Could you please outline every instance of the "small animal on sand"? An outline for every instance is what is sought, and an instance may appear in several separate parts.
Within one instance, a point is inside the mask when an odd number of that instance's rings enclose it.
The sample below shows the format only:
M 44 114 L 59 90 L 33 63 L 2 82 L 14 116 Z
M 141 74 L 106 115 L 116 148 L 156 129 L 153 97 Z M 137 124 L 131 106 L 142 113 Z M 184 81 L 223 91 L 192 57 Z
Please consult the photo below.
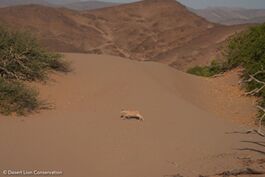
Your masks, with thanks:
M 124 110 L 122 108 L 121 113 L 121 117 L 123 120 L 130 119 L 136 119 L 140 121 L 144 121 L 144 119 L 142 115 L 141 115 L 139 111 Z

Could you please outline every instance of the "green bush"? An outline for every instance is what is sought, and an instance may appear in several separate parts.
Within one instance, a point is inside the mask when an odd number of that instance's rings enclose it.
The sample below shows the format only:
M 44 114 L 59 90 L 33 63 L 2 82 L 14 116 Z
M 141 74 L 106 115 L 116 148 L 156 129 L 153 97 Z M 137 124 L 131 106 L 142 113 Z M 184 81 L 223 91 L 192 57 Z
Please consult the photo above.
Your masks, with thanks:
M 243 79 L 248 80 L 252 74 L 256 76 L 254 77 L 260 81 L 265 82 L 265 24 L 264 24 L 251 28 L 246 32 L 239 34 L 230 40 L 230 42 L 226 51 L 226 55 L 227 59 L 226 66 L 230 69 L 238 66 L 242 66 L 244 68 L 244 72 Z M 245 86 L 247 91 L 251 91 L 257 88 L 262 88 L 263 84 L 253 80 L 249 82 L 246 82 Z M 260 97 L 260 105 L 264 107 L 265 105 L 265 89 L 260 90 L 262 91 L 254 94 Z M 260 74 L 254 74 L 261 70 Z
M 20 82 L 6 81 L 4 79 L 0 78 L 0 113 L 7 115 L 13 112 L 15 112 L 20 115 L 24 115 L 37 109 L 40 107 L 40 103 L 37 98 L 38 94 L 35 90 L 26 87 L 21 83 Z
M 4 27 L 0 27 L 0 113 L 7 115 L 14 112 L 20 115 L 24 115 L 28 113 L 32 112 L 42 107 L 42 103 L 38 99 L 38 93 L 33 89 L 27 87 L 22 81 L 42 81 L 48 78 L 48 71 L 70 72 L 69 64 L 63 61 L 61 55 L 54 53 L 49 52 L 40 47 L 37 42 L 35 38 L 28 33 L 24 32 L 19 32 L 11 31 Z
M 43 80 L 47 78 L 47 71 L 52 70 L 65 72 L 69 72 L 69 67 L 67 63 L 63 62 L 61 58 L 61 55 L 53 53 L 48 52 L 41 48 L 38 44 L 34 37 L 32 37 L 29 33 L 23 32 L 12 32 L 6 28 L 0 27 L 0 76 L 7 79 L 26 80 L 30 81 L 39 80 Z
M 265 87 L 263 88 L 265 81 L 265 24 L 264 24 L 253 27 L 246 31 L 238 34 L 230 38 L 228 45 L 224 52 L 226 60 L 225 62 L 219 64 L 213 63 L 209 66 L 199 67 L 195 67 L 188 70 L 189 73 L 198 75 L 203 76 L 211 76 L 220 72 L 223 72 L 234 68 L 240 66 L 244 68 L 242 79 L 245 81 L 244 85 L 247 91 L 252 93 L 260 98 L 259 106 L 265 107 Z M 254 76 L 257 80 L 251 79 L 250 76 Z M 250 92 L 256 89 L 260 91 L 256 92 Z
M 200 76 L 208 77 L 215 76 L 213 75 L 219 74 L 225 71 L 224 70 L 224 69 L 222 64 L 217 62 L 217 61 L 213 60 L 210 66 L 196 66 L 187 70 L 188 73 Z
M 251 29 L 247 31 L 237 35 L 231 39 L 228 46 L 226 52 L 225 50 L 227 60 L 226 65 L 228 69 L 230 69 L 236 67 L 240 65 L 244 67 L 246 73 L 248 73 L 252 74 L 256 72 L 264 69 L 265 63 L 265 24 L 254 27 L 250 28 Z

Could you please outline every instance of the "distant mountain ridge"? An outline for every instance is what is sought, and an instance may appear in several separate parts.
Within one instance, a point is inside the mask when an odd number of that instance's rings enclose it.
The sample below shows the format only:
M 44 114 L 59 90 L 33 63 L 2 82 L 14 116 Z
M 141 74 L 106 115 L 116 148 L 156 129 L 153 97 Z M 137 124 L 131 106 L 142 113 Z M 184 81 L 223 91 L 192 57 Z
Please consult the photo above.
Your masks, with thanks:
M 83 1 L 79 2 L 75 2 L 66 4 L 63 6 L 70 9 L 79 10 L 91 10 L 114 6 L 119 5 L 119 3 L 106 2 L 102 1 Z
M 0 6 L 8 6 L 19 5 L 36 4 L 42 5 L 45 4 L 63 4 L 74 3 L 81 2 L 81 0 L 0 0 Z
M 81 0 L 45 0 L 48 2 L 52 4 L 65 4 L 74 3 L 81 2 Z
M 185 70 L 188 65 L 208 64 L 211 59 L 215 58 L 219 53 L 219 48 L 227 37 L 245 28 L 244 26 L 236 26 L 228 27 L 209 22 L 203 18 L 189 11 L 186 7 L 174 0 L 145 0 L 143 1 L 94 10 L 86 11 L 79 11 L 62 8 L 52 7 L 37 5 L 29 5 L 8 7 L 0 9 L 0 23 L 5 24 L 11 28 L 28 30 L 36 35 L 42 45 L 53 51 L 68 52 L 81 52 L 97 54 L 105 54 L 119 56 L 135 60 L 147 61 L 157 61 Z
M 28 5 L 32 4 L 43 5 L 53 7 L 61 7 L 68 8 L 74 10 L 90 10 L 108 7 L 119 5 L 119 3 L 115 3 L 100 1 L 90 1 L 72 0 L 0 0 L 0 7 L 5 7 L 23 5 Z
M 227 25 L 243 24 L 250 23 L 264 23 L 265 21 L 265 9 L 250 9 L 238 8 L 218 7 L 209 7 L 211 8 L 201 9 L 189 9 L 198 15 L 205 18 L 210 21 L 216 23 Z
M 44 0 L 0 0 L 0 7 L 6 7 L 10 6 L 25 5 L 33 4 L 46 5 L 51 5 L 48 1 Z

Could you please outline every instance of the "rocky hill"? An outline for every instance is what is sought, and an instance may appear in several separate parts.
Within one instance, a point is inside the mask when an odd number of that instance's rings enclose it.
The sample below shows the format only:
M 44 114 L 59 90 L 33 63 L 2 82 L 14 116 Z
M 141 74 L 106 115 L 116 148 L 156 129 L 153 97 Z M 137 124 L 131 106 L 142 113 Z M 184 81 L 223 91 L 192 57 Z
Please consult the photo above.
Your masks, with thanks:
M 0 9 L 0 22 L 16 29 L 20 28 L 31 31 L 37 36 L 43 45 L 52 50 L 63 52 L 82 52 L 100 54 L 106 54 L 120 56 L 136 60 L 154 60 L 166 63 L 181 69 L 185 69 L 189 66 L 195 64 L 204 64 L 219 54 L 219 48 L 226 38 L 236 32 L 245 28 L 242 26 L 237 26 L 227 27 L 212 23 L 197 15 L 191 12 L 184 6 L 174 0 L 146 0 L 138 2 L 89 11 L 76 11 L 63 8 L 55 8 L 37 5 L 31 5 L 8 7 Z
M 218 7 L 218 8 L 195 9 L 192 9 L 192 11 L 208 20 L 213 22 L 222 24 L 227 25 L 245 24 L 248 23 L 264 23 L 265 21 L 265 9 L 249 9 L 237 8 Z

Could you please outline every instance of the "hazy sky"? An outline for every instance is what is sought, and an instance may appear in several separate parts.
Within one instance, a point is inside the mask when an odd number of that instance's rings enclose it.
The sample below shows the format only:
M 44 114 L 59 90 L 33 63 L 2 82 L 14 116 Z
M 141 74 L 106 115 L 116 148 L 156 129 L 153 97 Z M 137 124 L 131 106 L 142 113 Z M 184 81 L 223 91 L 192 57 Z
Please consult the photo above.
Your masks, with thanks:
M 236 7 L 253 8 L 261 8 L 265 9 L 265 0 L 178 0 L 178 1 L 187 6 L 195 8 L 202 8 L 214 6 Z M 104 0 L 102 1 L 113 2 L 133 2 L 137 0 Z

